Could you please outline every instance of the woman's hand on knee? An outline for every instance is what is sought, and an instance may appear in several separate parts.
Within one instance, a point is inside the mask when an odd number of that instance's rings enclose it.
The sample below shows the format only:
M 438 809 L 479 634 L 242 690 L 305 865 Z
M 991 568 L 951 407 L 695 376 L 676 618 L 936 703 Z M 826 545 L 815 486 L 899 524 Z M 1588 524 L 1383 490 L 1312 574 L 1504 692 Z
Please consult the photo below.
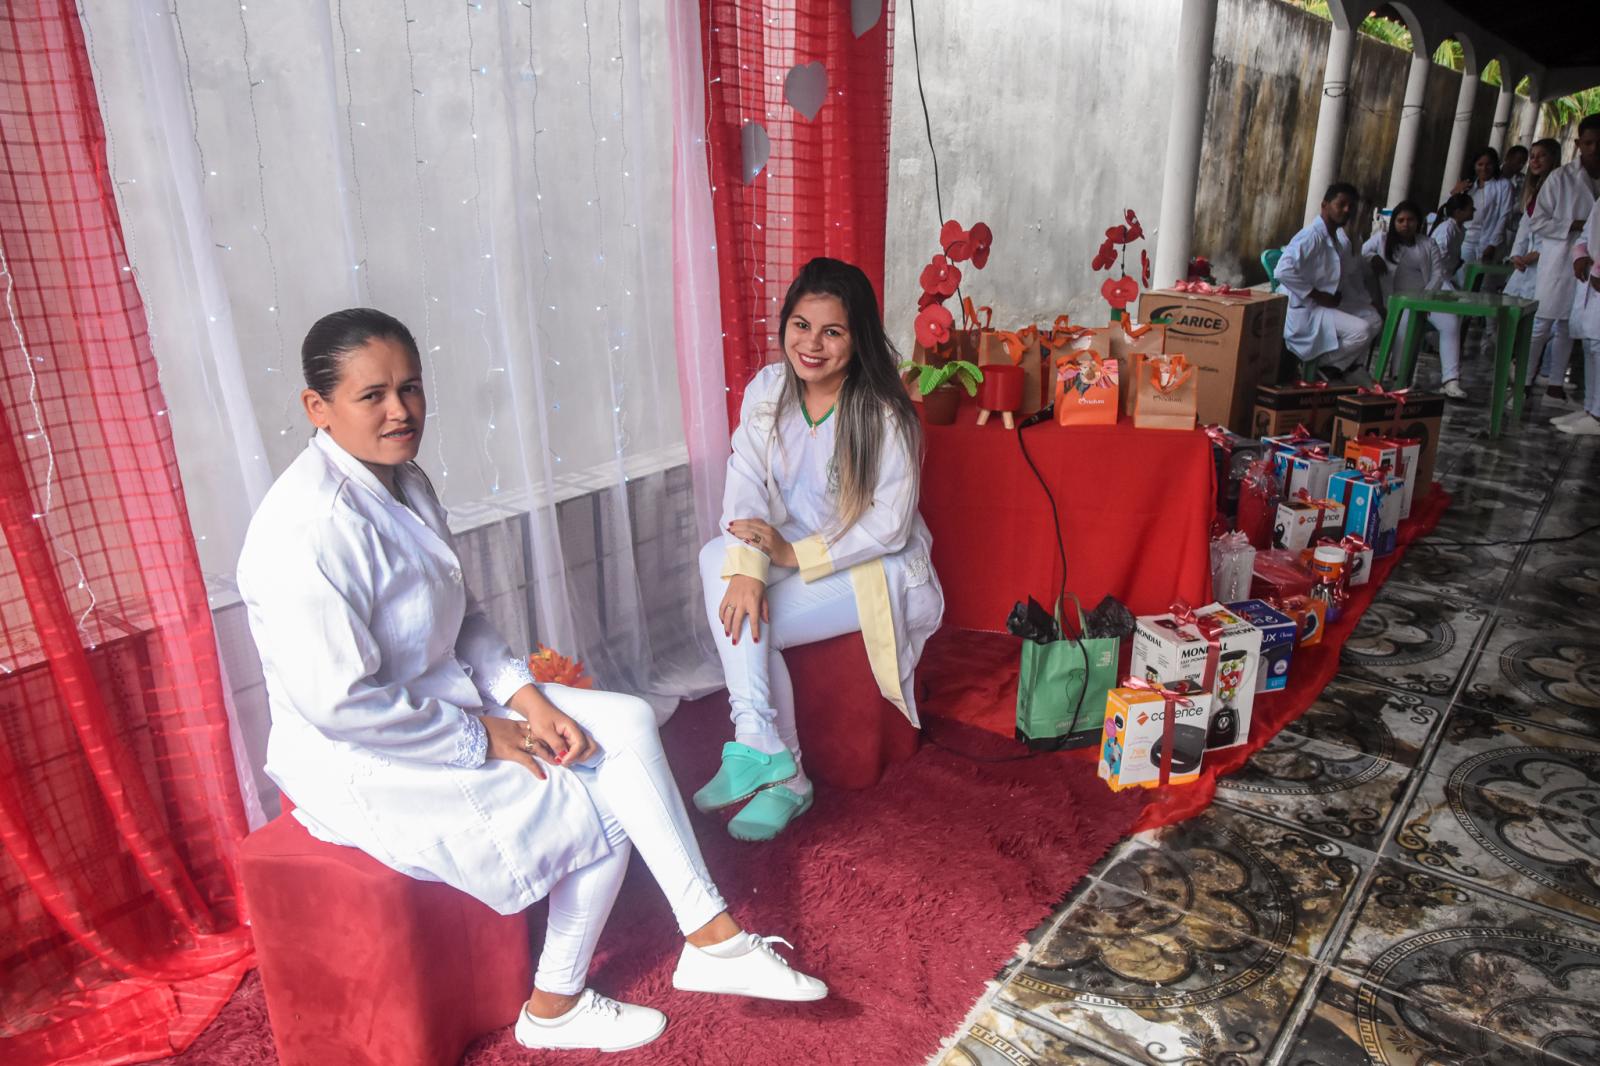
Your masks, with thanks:
M 765 583 L 755 578 L 743 575 L 735 575 L 729 579 L 727 589 L 719 607 L 718 617 L 724 627 L 724 632 L 736 645 L 745 622 L 749 622 L 752 638 L 758 644 L 761 638 L 761 625 L 770 620 L 770 616 Z
M 484 716 L 480 719 L 486 731 L 488 740 L 487 758 L 515 762 L 527 768 L 540 780 L 546 779 L 546 771 L 539 761 L 539 756 L 555 763 L 556 757 L 555 752 L 531 734 L 528 724 L 519 720 Z
M 732 520 L 727 528 L 730 533 L 768 555 L 775 565 L 793 568 L 798 565 L 794 548 L 773 525 L 761 519 L 750 518 Z

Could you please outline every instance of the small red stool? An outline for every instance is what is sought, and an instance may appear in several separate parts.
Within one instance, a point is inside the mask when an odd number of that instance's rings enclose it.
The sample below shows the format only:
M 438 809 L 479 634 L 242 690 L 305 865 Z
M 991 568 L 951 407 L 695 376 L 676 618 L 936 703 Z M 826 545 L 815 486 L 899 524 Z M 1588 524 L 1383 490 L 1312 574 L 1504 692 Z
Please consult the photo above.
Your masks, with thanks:
M 794 686 L 797 724 L 807 775 L 834 788 L 860 790 L 875 785 L 888 765 L 910 758 L 917 750 L 921 734 L 890 701 L 884 699 L 875 680 L 861 635 L 854 633 L 786 649 L 782 652 Z
M 415 880 L 386 867 L 362 851 L 317 840 L 287 812 L 246 838 L 242 845 L 242 869 L 267 1007 L 281 1066 L 455 1066 L 473 1038 L 513 1023 L 529 993 L 532 967 L 528 914 L 505 916 L 446 884 Z

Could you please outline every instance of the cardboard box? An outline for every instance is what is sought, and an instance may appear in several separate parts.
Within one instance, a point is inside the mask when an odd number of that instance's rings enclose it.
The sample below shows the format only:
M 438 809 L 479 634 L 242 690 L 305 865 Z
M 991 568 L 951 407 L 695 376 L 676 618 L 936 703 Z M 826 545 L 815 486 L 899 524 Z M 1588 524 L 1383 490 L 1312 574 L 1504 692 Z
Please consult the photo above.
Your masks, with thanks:
M 1396 438 L 1386 440 L 1399 450 L 1398 474 L 1404 479 L 1404 484 L 1400 515 L 1402 520 L 1410 518 L 1415 494 L 1416 483 L 1414 475 L 1420 460 L 1421 441 L 1405 438 Z
M 1262 456 L 1265 447 L 1260 441 L 1236 434 L 1224 427 L 1207 427 L 1207 433 L 1211 440 L 1213 457 L 1216 469 L 1217 505 L 1219 512 L 1231 516 L 1237 513 L 1241 483 L 1249 465 Z
M 1257 628 L 1261 634 L 1260 664 L 1257 671 L 1256 692 L 1281 691 L 1286 688 L 1293 650 L 1298 633 L 1298 626 L 1294 619 L 1260 600 L 1246 600 L 1226 604 L 1228 609 Z
M 1368 480 L 1359 471 L 1347 470 L 1330 479 L 1329 497 L 1344 503 L 1346 510 L 1344 529 L 1345 534 L 1359 537 L 1376 551 L 1378 547 L 1383 498 L 1389 484 Z
M 1323 383 L 1319 386 L 1301 385 L 1261 385 L 1257 387 L 1251 433 L 1259 437 L 1291 433 L 1299 424 L 1316 436 L 1326 436 L 1331 432 L 1337 398 L 1355 394 L 1358 386 Z
M 1322 498 L 1326 496 L 1329 481 L 1333 475 L 1346 468 L 1344 461 L 1332 457 L 1317 458 L 1307 454 L 1301 454 L 1294 457 L 1290 462 L 1286 486 L 1287 495 L 1293 496 L 1303 489 L 1313 498 Z
M 1396 550 L 1398 525 L 1401 519 L 1402 505 L 1405 486 L 1404 479 L 1391 479 L 1388 483 L 1380 505 L 1378 542 L 1372 546 L 1376 557 L 1387 556 Z
M 1114 791 L 1130 787 L 1159 787 L 1162 745 L 1167 705 L 1161 695 L 1144 690 L 1118 688 L 1108 693 L 1098 773 Z M 1187 696 L 1189 706 L 1174 706 L 1174 751 L 1168 782 L 1171 786 L 1192 782 L 1200 775 L 1213 699 L 1204 693 Z
M 1401 456 L 1400 449 L 1384 438 L 1353 438 L 1346 441 L 1343 452 L 1346 468 L 1359 471 L 1363 474 L 1375 474 L 1386 467 L 1388 476 L 1399 476 L 1402 472 L 1399 468 Z
M 1273 547 L 1300 553 L 1310 548 L 1319 536 L 1337 537 L 1343 534 L 1346 510 L 1344 504 L 1336 503 L 1323 507 L 1297 500 L 1284 500 L 1279 506 L 1273 534 Z
M 1375 436 L 1416 440 L 1419 447 L 1416 472 L 1408 471 L 1406 476 L 1414 479 L 1413 501 L 1423 499 L 1432 491 L 1435 462 L 1439 441 L 1440 425 L 1444 409 L 1444 397 L 1434 394 L 1410 393 L 1403 404 L 1388 397 L 1366 394 L 1341 397 L 1336 403 L 1333 437 L 1334 454 L 1343 454 L 1345 443 L 1352 438 Z
M 1207 750 L 1243 744 L 1248 735 L 1260 658 L 1261 636 L 1254 626 L 1215 603 L 1194 612 L 1199 617 L 1214 617 L 1223 625 L 1218 640 L 1218 659 L 1215 676 L 1206 694 L 1216 697 L 1208 727 Z M 1139 617 L 1136 626 L 1130 670 L 1133 676 L 1170 686 L 1179 682 L 1203 687 L 1211 645 L 1195 626 L 1177 622 L 1171 614 Z
M 1245 433 L 1251 424 L 1257 387 L 1262 381 L 1275 378 L 1281 353 L 1287 296 L 1259 290 L 1238 296 L 1200 295 L 1161 289 L 1143 293 L 1138 304 L 1138 321 L 1145 323 L 1167 318 L 1166 339 L 1168 350 L 1182 352 L 1198 370 L 1200 382 L 1197 416 L 1200 424 L 1220 424 Z

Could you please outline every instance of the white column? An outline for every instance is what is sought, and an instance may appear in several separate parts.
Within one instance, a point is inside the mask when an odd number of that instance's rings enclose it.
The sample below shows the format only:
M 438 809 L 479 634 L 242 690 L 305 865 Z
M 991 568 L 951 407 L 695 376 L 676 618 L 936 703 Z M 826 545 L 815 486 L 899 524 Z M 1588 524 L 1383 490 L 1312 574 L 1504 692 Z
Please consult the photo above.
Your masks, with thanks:
M 1512 104 L 1515 98 L 1514 84 L 1507 84 L 1508 73 L 1502 66 L 1502 81 L 1497 98 L 1495 114 L 1489 145 L 1498 153 L 1503 154 L 1507 136 Z
M 1178 49 L 1171 92 L 1170 119 L 1152 285 L 1160 288 L 1186 278 L 1191 253 L 1199 172 L 1218 0 L 1184 0 L 1178 37 Z
M 1468 149 L 1467 141 L 1479 80 L 1476 72 L 1469 74 L 1463 72 L 1447 155 L 1440 197 L 1441 204 L 1450 194 L 1452 189 L 1461 179 Z
M 1397 135 L 1394 160 L 1386 203 L 1380 206 L 1391 208 L 1409 196 L 1411 179 L 1413 175 L 1422 120 L 1427 81 L 1433 63 L 1427 54 L 1414 54 L 1409 69 Z
M 1345 129 L 1346 98 L 1353 55 L 1354 30 L 1332 27 L 1325 69 L 1324 83 L 1308 184 L 1305 223 L 1309 224 L 1319 214 L 1322 197 L 1327 188 L 1337 177 Z

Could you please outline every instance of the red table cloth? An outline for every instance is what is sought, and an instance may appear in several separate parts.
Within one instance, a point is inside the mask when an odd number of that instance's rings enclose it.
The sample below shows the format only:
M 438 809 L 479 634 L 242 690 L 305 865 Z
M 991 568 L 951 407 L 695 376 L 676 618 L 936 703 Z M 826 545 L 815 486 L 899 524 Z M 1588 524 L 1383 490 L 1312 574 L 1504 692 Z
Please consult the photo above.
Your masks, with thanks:
M 1110 593 L 1139 615 L 1164 611 L 1177 598 L 1196 605 L 1210 602 L 1209 532 L 1214 510 L 1215 470 L 1209 441 L 1202 431 L 1138 430 L 1126 419 L 1111 427 L 1060 427 L 1052 421 L 1010 432 L 996 422 L 977 427 L 976 407 L 964 404 L 954 426 L 927 426 L 920 508 L 933 536 L 933 561 L 946 596 L 945 625 L 968 629 L 1002 631 L 1012 604 L 1031 595 L 1048 608 L 1058 594 L 1061 576 L 1049 501 L 1021 452 L 1017 436 L 1023 433 L 1028 451 L 1055 498 L 1067 557 L 1067 588 L 1089 609 Z

